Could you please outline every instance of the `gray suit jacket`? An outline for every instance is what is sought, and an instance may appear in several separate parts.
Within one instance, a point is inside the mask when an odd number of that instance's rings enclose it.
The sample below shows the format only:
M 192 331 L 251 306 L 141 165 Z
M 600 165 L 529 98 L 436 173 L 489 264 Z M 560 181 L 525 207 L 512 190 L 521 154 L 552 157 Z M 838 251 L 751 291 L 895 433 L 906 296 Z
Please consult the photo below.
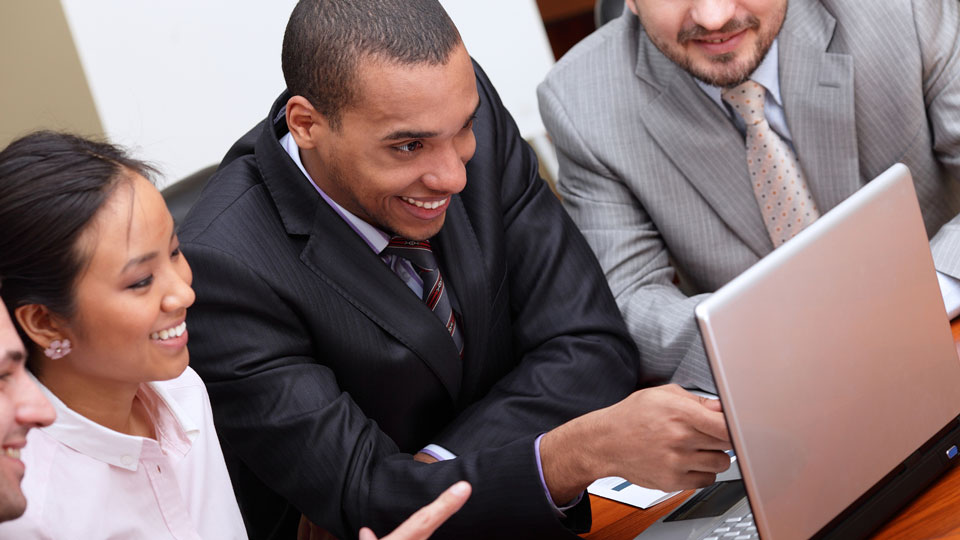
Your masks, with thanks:
M 660 53 L 646 36 L 636 17 L 628 9 L 623 16 L 600 29 L 568 53 L 556 66 L 539 89 L 541 113 L 560 155 L 559 189 L 565 205 L 597 253 L 650 376 L 710 389 L 714 388 L 693 313 L 695 304 L 773 250 L 748 180 L 743 137 L 723 111 L 699 88 L 692 77 Z M 803 170 L 821 212 L 826 212 L 895 162 L 905 162 L 912 172 L 939 271 L 960 277 L 960 221 L 954 218 L 960 210 L 960 17 L 957 0 L 791 0 L 779 39 L 780 82 L 786 117 Z

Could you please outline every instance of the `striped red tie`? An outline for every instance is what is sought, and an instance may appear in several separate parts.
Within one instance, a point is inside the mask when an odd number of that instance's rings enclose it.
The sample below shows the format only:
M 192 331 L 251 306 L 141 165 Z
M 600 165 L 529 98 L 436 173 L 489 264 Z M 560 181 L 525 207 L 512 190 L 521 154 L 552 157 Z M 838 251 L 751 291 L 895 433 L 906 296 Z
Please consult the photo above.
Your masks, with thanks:
M 381 255 L 393 255 L 402 257 L 410 262 L 418 272 L 423 282 L 423 294 L 422 298 L 427 307 L 432 310 L 446 327 L 456 345 L 459 355 L 463 356 L 464 344 L 455 313 L 451 305 L 450 299 L 428 240 L 418 241 L 410 240 L 394 236 L 390 241 L 387 247 L 382 251 Z

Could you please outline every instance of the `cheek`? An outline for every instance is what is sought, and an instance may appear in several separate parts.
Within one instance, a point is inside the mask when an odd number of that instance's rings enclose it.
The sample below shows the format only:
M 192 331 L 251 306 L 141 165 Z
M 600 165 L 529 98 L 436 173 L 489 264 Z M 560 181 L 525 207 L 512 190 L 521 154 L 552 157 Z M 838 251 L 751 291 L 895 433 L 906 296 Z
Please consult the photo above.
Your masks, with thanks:
M 99 354 L 110 354 L 127 349 L 141 342 L 145 343 L 156 319 L 155 301 L 149 294 L 144 296 L 110 301 L 103 299 L 96 310 L 84 313 L 75 326 L 78 342 L 78 350 L 87 349 L 99 351 Z
M 777 1 L 759 0 L 760 1 L 745 2 L 740 4 L 737 14 L 739 18 L 751 15 L 757 18 L 765 24 L 775 24 L 786 10 L 786 2 L 778 0 Z
M 675 44 L 677 36 L 683 28 L 694 25 L 692 21 L 687 15 L 689 11 L 685 8 L 681 9 L 675 6 L 658 6 L 658 7 L 644 11 L 641 20 L 644 21 L 644 28 L 653 37 L 661 42 L 671 44 Z
M 2 440 L 11 432 L 15 430 L 15 409 L 13 405 L 13 399 L 8 381 L 2 390 L 0 390 L 0 440 Z

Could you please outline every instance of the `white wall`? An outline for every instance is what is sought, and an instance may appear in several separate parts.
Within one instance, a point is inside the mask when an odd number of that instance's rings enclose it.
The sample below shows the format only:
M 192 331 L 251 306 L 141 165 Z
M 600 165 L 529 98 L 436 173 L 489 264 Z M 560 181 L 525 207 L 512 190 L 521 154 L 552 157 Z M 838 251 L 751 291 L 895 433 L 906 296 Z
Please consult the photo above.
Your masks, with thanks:
M 207 165 L 218 162 L 233 141 L 266 115 L 272 102 L 284 87 L 280 65 L 281 34 L 296 0 L 169 0 L 162 2 L 147 0 L 61 0 L 105 132 L 110 139 L 134 149 L 136 156 L 159 165 L 169 181 L 175 181 Z M 534 0 L 441 0 L 462 33 L 467 49 L 485 68 L 526 137 L 536 137 L 544 132 L 537 110 L 535 88 L 554 61 Z
M 535 0 L 440 0 L 458 28 L 468 50 L 490 77 L 505 104 L 517 122 L 524 137 L 531 138 L 546 132 L 540 118 L 535 92 L 536 87 L 545 77 L 554 62 L 553 56 Z

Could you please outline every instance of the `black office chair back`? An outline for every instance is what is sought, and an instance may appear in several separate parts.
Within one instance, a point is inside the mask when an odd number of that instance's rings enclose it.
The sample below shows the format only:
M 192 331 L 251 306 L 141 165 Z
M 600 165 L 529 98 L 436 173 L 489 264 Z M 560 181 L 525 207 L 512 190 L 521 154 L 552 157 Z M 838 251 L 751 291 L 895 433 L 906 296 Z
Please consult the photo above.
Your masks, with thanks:
M 611 20 L 620 16 L 625 8 L 625 0 L 597 0 L 594 12 L 596 28 L 598 28 L 605 24 Z
M 211 165 L 196 172 L 169 186 L 162 191 L 163 197 L 176 224 L 180 224 L 199 197 L 202 190 L 211 176 L 217 169 L 218 165 Z

